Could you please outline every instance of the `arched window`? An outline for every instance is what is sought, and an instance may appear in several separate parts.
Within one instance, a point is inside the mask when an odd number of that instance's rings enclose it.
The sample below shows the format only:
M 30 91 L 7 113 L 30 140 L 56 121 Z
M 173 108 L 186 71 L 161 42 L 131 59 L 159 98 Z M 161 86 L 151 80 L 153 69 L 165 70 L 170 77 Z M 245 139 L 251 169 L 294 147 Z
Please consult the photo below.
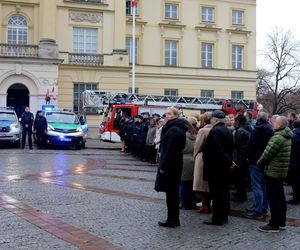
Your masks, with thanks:
M 28 40 L 28 27 L 26 19 L 22 16 L 18 15 L 14 15 L 9 18 L 8 23 L 7 43 L 10 44 L 27 44 Z

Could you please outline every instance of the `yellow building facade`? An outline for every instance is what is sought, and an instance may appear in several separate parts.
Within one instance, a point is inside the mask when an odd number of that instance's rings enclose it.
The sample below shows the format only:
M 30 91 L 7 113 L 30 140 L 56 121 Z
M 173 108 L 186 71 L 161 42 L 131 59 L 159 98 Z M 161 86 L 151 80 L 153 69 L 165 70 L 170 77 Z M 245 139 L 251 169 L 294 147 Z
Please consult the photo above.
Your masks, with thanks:
M 19 96 L 28 93 L 29 98 L 24 101 L 20 101 L 19 106 L 27 103 L 36 111 L 45 101 L 45 93 L 49 92 L 54 97 L 51 102 L 60 107 L 74 108 L 75 112 L 81 109 L 81 92 L 86 89 L 92 89 L 104 91 L 125 92 L 131 91 L 132 31 L 132 11 L 131 0 L 0 0 L 0 106 L 11 104 Z M 136 89 L 138 93 L 212 97 L 225 99 L 232 98 L 256 99 L 256 0 L 140 0 L 137 7 L 136 15 Z

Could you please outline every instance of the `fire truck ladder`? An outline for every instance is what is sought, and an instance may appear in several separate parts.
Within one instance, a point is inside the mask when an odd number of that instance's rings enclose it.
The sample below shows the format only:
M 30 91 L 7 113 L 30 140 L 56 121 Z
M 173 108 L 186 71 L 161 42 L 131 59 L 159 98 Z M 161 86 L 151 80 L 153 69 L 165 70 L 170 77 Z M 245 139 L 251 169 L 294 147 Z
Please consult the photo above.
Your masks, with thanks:
M 179 108 L 189 109 L 206 110 L 212 110 L 221 109 L 223 102 L 227 99 L 223 99 L 200 97 L 172 96 L 166 95 L 155 95 L 139 94 L 119 93 L 103 92 L 87 90 L 83 92 L 83 108 L 104 108 L 114 104 L 124 104 L 128 103 L 132 104 L 148 106 L 163 106 L 165 107 L 176 106 Z M 235 103 L 239 103 L 245 106 L 245 107 L 249 107 L 250 101 L 242 100 L 234 100 Z

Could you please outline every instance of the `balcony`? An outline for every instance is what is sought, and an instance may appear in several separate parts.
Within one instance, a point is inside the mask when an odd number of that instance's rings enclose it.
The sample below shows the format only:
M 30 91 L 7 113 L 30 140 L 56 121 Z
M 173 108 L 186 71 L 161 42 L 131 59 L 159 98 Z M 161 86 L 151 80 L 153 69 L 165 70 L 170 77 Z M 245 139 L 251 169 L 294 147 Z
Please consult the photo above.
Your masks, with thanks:
M 106 1 L 102 0 L 64 0 L 64 2 L 72 2 L 76 3 L 91 4 L 102 4 Z
M 26 45 L 8 44 L 2 44 L 1 42 L 0 47 L 0 56 L 3 57 L 11 57 L 34 58 L 38 57 L 38 52 L 39 46 L 37 45 Z
M 104 56 L 100 54 L 79 53 L 70 53 L 69 56 L 69 64 L 73 65 L 88 66 L 102 66 L 104 61 Z

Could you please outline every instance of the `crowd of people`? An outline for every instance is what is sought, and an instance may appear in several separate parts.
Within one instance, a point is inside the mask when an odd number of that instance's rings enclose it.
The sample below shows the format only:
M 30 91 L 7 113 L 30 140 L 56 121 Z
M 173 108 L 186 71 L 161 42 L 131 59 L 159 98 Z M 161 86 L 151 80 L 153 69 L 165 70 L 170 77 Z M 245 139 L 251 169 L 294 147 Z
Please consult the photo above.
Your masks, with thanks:
M 176 108 L 170 107 L 162 117 L 158 114 L 151 115 L 146 112 L 134 117 L 128 117 L 124 115 L 117 121 L 123 146 L 121 151 L 130 154 L 139 159 L 154 164 L 158 163 L 158 170 L 154 189 L 159 192 L 166 192 L 166 199 L 168 210 L 167 220 L 158 222 L 160 226 L 173 228 L 180 226 L 179 215 L 179 209 L 195 209 L 199 213 L 212 214 L 211 220 L 203 222 L 209 225 L 223 225 L 227 223 L 230 210 L 230 200 L 237 202 L 244 202 L 248 199 L 247 194 L 251 190 L 254 196 L 253 207 L 246 209 L 244 216 L 250 219 L 258 219 L 266 217 L 269 209 L 271 217 L 268 224 L 258 227 L 261 232 L 278 232 L 286 228 L 286 216 L 287 204 L 300 205 L 300 121 L 294 113 L 290 113 L 288 117 L 276 115 L 271 116 L 263 112 L 259 112 L 255 120 L 249 112 L 226 116 L 221 110 L 192 115 L 187 118 L 182 117 Z M 293 191 L 293 199 L 286 201 L 284 186 L 285 182 L 291 184 Z M 230 195 L 230 189 L 235 190 Z M 197 206 L 201 200 L 201 206 Z

